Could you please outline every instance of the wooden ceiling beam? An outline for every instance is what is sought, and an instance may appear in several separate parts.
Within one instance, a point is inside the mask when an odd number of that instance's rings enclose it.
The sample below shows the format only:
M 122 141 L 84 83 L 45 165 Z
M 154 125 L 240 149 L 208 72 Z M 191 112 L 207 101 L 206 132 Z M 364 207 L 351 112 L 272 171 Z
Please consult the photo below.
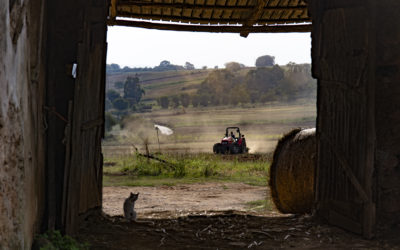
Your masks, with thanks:
M 141 19 L 156 20 L 171 21 L 178 22 L 183 21 L 181 22 L 202 23 L 211 23 L 215 24 L 219 23 L 224 24 L 228 23 L 233 24 L 243 24 L 247 19 L 241 19 L 219 18 L 207 18 L 207 19 L 199 17 L 171 16 L 166 16 L 151 14 L 136 14 L 125 12 L 120 11 L 117 15 L 119 17 L 134 18 Z M 311 18 L 296 18 L 298 19 L 292 18 L 294 19 L 262 19 L 256 20 L 261 24 L 271 24 L 288 23 L 292 23 L 296 22 L 298 23 L 311 22 Z
M 257 0 L 257 4 L 252 11 L 249 17 L 245 22 L 243 25 L 243 26 L 248 27 L 250 27 L 254 25 L 257 21 L 257 20 L 261 18 L 264 12 L 264 7 L 268 5 L 269 0 Z M 240 36 L 245 37 L 247 37 L 249 33 L 245 31 L 244 31 L 240 33 Z
M 148 2 L 134 1 L 132 2 L 122 2 L 118 3 L 118 7 L 141 7 L 164 8 L 168 8 L 185 9 L 208 10 L 228 10 L 245 11 L 249 11 L 253 10 L 256 6 L 227 6 L 219 5 L 221 6 L 193 4 L 183 3 L 182 4 L 176 3 L 156 3 Z M 271 6 L 267 7 L 264 7 L 263 10 L 306 10 L 308 6 L 284 6 L 286 7 L 278 6 Z
M 117 6 L 118 2 L 117 1 L 119 0 L 111 0 L 110 5 L 110 11 L 109 15 L 110 19 L 115 20 L 115 19 L 117 15 Z
M 241 26 L 232 26 L 200 25 L 188 25 L 178 24 L 158 23 L 137 21 L 125 20 L 109 20 L 108 24 L 113 25 L 133 27 L 138 27 L 150 29 L 167 30 L 178 31 L 201 32 L 224 33 L 240 33 L 240 34 L 244 32 L 249 33 L 279 33 L 302 32 L 311 32 L 311 24 L 301 25 L 283 25 L 261 26 L 253 26 L 249 27 Z

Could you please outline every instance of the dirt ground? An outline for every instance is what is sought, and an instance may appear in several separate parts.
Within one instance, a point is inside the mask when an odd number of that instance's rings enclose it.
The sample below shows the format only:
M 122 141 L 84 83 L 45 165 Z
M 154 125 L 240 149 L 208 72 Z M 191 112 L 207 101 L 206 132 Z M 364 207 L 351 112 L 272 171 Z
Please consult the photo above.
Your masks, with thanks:
M 81 223 L 81 228 L 77 236 L 78 240 L 89 243 L 92 249 L 195 249 L 333 249 L 400 249 L 400 237 L 396 233 L 373 240 L 366 240 L 359 236 L 328 225 L 310 216 L 302 216 L 282 215 L 275 211 L 248 210 L 247 202 L 265 198 L 268 192 L 266 188 L 246 185 L 239 183 L 206 183 L 202 184 L 181 185 L 169 187 L 108 187 L 104 189 L 103 213 L 94 213 Z M 141 192 L 136 207 L 138 214 L 138 222 L 126 222 L 122 216 L 122 205 L 129 192 Z
M 229 210 L 240 211 L 249 211 L 248 202 L 265 199 L 269 194 L 267 187 L 252 186 L 241 183 L 201 183 L 197 184 L 192 184 L 172 186 L 146 187 L 103 187 L 103 211 L 110 216 L 123 215 L 123 210 L 122 208 L 124 200 L 129 196 L 130 192 L 136 193 L 139 192 L 139 198 L 135 205 L 135 210 L 138 214 L 138 219 L 145 218 L 174 218 L 188 215 L 192 213 L 211 213 L 214 211 L 225 211 Z M 270 212 L 273 214 L 277 212 Z

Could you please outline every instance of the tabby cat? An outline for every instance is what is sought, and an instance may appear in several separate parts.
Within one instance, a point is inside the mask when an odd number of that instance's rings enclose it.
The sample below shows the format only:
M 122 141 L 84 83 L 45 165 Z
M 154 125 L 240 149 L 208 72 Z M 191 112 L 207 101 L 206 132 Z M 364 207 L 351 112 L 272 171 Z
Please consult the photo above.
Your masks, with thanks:
M 136 221 L 136 213 L 134 209 L 135 203 L 138 198 L 139 194 L 140 193 L 134 194 L 135 193 L 130 193 L 130 195 L 127 199 L 126 198 L 123 206 L 124 212 L 124 216 L 127 221 Z

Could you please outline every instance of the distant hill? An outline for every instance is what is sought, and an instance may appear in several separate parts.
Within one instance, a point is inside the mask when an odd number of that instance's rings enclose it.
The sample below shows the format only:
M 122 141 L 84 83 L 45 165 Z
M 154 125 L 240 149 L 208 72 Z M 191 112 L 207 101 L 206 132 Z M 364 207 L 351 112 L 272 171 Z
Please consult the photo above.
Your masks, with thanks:
M 118 88 L 116 82 L 124 82 L 127 77 L 132 76 L 138 76 L 142 87 L 146 93 L 142 101 L 156 100 L 155 99 L 162 96 L 171 96 L 182 93 L 194 93 L 212 70 L 213 69 L 196 69 L 194 70 L 190 70 L 168 71 L 158 72 L 120 73 L 108 74 L 106 78 L 107 85 L 107 89 L 114 89 L 118 91 L 122 94 L 124 88 Z
M 114 89 L 123 97 L 124 83 L 128 77 L 139 79 L 139 83 L 145 94 L 141 99 L 141 107 L 128 107 L 134 110 L 152 109 L 152 107 L 161 107 L 165 109 L 169 107 L 176 108 L 180 106 L 188 107 L 190 105 L 194 107 L 201 106 L 237 105 L 247 103 L 264 103 L 278 101 L 285 102 L 294 101 L 301 98 L 315 99 L 316 95 L 316 81 L 311 76 L 311 64 L 296 64 L 292 63 L 282 66 L 276 65 L 272 66 L 254 67 L 246 67 L 237 63 L 232 62 L 227 64 L 225 69 L 188 69 L 181 66 L 174 70 L 169 70 L 158 66 L 152 69 L 130 71 L 116 70 L 112 72 L 107 71 L 107 90 Z M 113 104 L 108 103 L 108 107 L 118 107 Z M 167 67 L 177 67 L 179 66 L 168 64 Z

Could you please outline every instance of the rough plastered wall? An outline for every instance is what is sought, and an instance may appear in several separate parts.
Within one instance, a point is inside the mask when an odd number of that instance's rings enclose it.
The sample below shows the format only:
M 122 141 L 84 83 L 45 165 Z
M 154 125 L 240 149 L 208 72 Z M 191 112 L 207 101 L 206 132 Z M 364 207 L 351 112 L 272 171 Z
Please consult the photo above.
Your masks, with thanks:
M 0 139 L 0 249 L 30 249 L 33 237 L 40 227 L 44 204 L 43 188 L 44 182 L 44 166 L 42 105 L 44 77 L 42 73 L 44 68 L 40 61 L 41 56 L 42 12 L 42 0 L 29 1 L 19 0 L 0 0 Z
M 377 9 L 376 60 L 376 108 L 375 112 L 376 122 L 376 167 L 378 178 L 378 203 L 377 212 L 379 226 L 391 228 L 397 224 L 397 228 L 400 229 L 400 15 L 400 4 L 398 0 L 383 0 L 377 2 L 376 11 Z

